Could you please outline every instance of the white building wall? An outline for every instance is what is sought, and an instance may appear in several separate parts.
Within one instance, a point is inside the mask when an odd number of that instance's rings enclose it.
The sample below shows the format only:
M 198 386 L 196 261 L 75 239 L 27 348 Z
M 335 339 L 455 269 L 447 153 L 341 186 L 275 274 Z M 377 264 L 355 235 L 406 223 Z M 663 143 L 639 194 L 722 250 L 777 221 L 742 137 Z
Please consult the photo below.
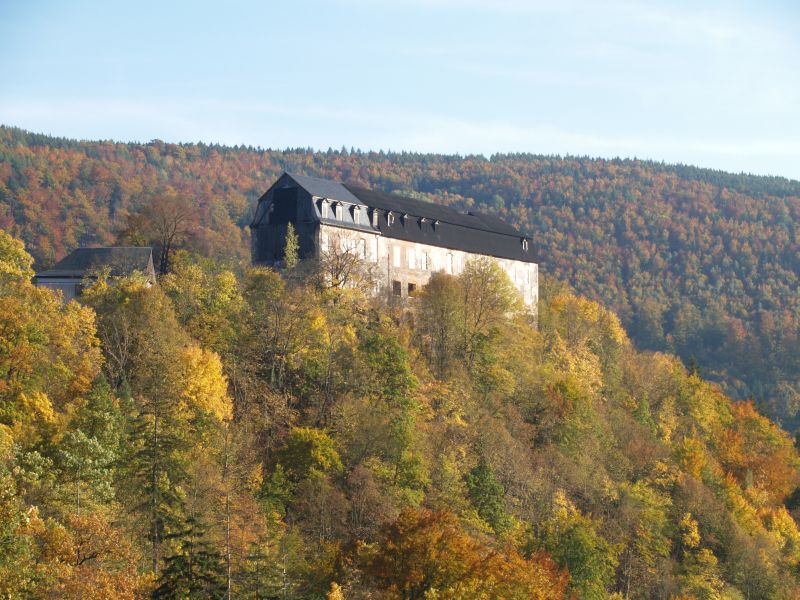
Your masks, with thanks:
M 409 294 L 409 283 L 418 290 L 427 283 L 433 273 L 439 271 L 454 275 L 461 274 L 470 258 L 485 257 L 483 255 L 390 238 L 365 231 L 358 231 L 322 224 L 318 232 L 317 248 L 366 248 L 366 263 L 374 265 L 379 287 L 391 294 L 396 287 L 396 282 L 400 282 L 400 295 L 406 298 Z M 521 295 L 525 304 L 535 312 L 538 302 L 538 264 L 489 256 L 503 268 Z

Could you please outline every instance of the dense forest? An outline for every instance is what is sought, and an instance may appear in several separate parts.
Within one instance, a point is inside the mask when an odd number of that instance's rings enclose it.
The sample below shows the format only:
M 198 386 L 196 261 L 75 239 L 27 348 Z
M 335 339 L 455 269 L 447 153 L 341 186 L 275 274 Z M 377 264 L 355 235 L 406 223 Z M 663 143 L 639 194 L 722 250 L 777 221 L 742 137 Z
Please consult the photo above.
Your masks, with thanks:
M 0 129 L 0 226 L 24 240 L 38 267 L 45 267 L 78 245 L 114 243 L 131 215 L 156 197 L 181 196 L 193 205 L 196 218 L 190 247 L 202 254 L 232 263 L 246 261 L 249 253 L 247 225 L 255 200 L 284 169 L 406 194 L 463 208 L 478 207 L 510 220 L 535 239 L 544 277 L 566 281 L 577 293 L 599 302 L 616 313 L 639 348 L 671 352 L 737 399 L 753 399 L 760 410 L 794 431 L 800 406 L 800 357 L 798 276 L 800 266 L 800 182 L 772 177 L 758 177 L 632 160 L 608 160 L 525 155 L 465 156 L 347 151 L 274 150 L 195 144 L 83 142 L 39 135 L 8 127 Z
M 436 273 L 418 297 L 401 306 L 368 295 L 352 279 L 334 288 L 312 274 L 327 264 L 291 261 L 283 274 L 179 250 L 171 257 L 169 274 L 152 287 L 140 276 L 89 279 L 80 301 L 63 304 L 57 293 L 31 285 L 33 259 L 19 240 L 0 229 L 0 598 L 50 598 L 457 599 L 660 598 L 666 600 L 797 598 L 800 560 L 800 458 L 789 435 L 758 412 L 751 402 L 733 402 L 670 354 L 637 351 L 613 313 L 557 284 L 544 287 L 537 328 L 503 271 L 489 259 L 470 262 L 459 277 Z

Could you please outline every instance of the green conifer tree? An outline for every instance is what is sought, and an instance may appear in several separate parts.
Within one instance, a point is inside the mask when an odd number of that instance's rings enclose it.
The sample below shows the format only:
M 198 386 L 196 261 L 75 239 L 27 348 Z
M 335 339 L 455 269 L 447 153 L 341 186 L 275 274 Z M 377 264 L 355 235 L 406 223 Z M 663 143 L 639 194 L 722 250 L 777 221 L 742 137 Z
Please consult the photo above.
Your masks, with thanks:
M 292 223 L 289 223 L 287 227 L 286 242 L 284 252 L 284 262 L 286 270 L 291 270 L 295 268 L 299 261 L 299 238 Z
M 511 520 L 506 511 L 504 501 L 504 488 L 496 479 L 493 470 L 483 456 L 479 462 L 466 476 L 466 481 L 469 499 L 475 507 L 480 517 L 489 524 L 496 533 L 501 534 L 511 526 Z
M 159 587 L 153 593 L 154 598 L 179 599 L 183 598 L 200 599 L 224 599 L 227 593 L 225 564 L 221 555 L 206 538 L 205 527 L 192 516 L 186 520 L 186 529 L 174 537 L 179 545 L 179 550 L 165 560 L 165 566 L 161 574 Z

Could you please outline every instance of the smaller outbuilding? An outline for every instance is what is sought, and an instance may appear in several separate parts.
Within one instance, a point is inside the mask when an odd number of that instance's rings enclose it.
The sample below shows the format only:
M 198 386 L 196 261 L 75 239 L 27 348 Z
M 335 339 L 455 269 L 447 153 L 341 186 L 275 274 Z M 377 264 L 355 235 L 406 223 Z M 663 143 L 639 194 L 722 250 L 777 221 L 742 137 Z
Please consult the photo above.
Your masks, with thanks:
M 84 284 L 97 278 L 98 274 L 105 273 L 112 277 L 129 276 L 139 272 L 145 276 L 151 285 L 156 282 L 152 247 L 99 247 L 97 248 L 78 248 L 50 268 L 35 275 L 33 283 L 38 286 L 42 286 L 61 291 L 63 299 L 66 302 L 80 296 Z

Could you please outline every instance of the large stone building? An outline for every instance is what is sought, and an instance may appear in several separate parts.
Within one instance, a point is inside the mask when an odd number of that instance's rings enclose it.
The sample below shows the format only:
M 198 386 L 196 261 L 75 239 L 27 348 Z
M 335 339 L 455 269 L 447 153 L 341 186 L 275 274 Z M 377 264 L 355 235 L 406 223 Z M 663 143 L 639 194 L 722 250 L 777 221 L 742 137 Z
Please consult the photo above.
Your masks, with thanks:
M 410 297 L 428 281 L 432 273 L 439 271 L 457 275 L 472 257 L 490 257 L 496 259 L 518 289 L 527 306 L 535 310 L 538 299 L 538 263 L 531 239 L 498 217 L 478 212 L 463 213 L 446 206 L 394 194 L 388 194 L 332 181 L 284 173 L 259 200 L 251 227 L 253 261 L 257 264 L 280 265 L 284 257 L 288 224 L 292 223 L 298 236 L 300 258 L 322 257 L 336 252 L 351 253 L 375 272 L 376 286 L 392 296 Z

